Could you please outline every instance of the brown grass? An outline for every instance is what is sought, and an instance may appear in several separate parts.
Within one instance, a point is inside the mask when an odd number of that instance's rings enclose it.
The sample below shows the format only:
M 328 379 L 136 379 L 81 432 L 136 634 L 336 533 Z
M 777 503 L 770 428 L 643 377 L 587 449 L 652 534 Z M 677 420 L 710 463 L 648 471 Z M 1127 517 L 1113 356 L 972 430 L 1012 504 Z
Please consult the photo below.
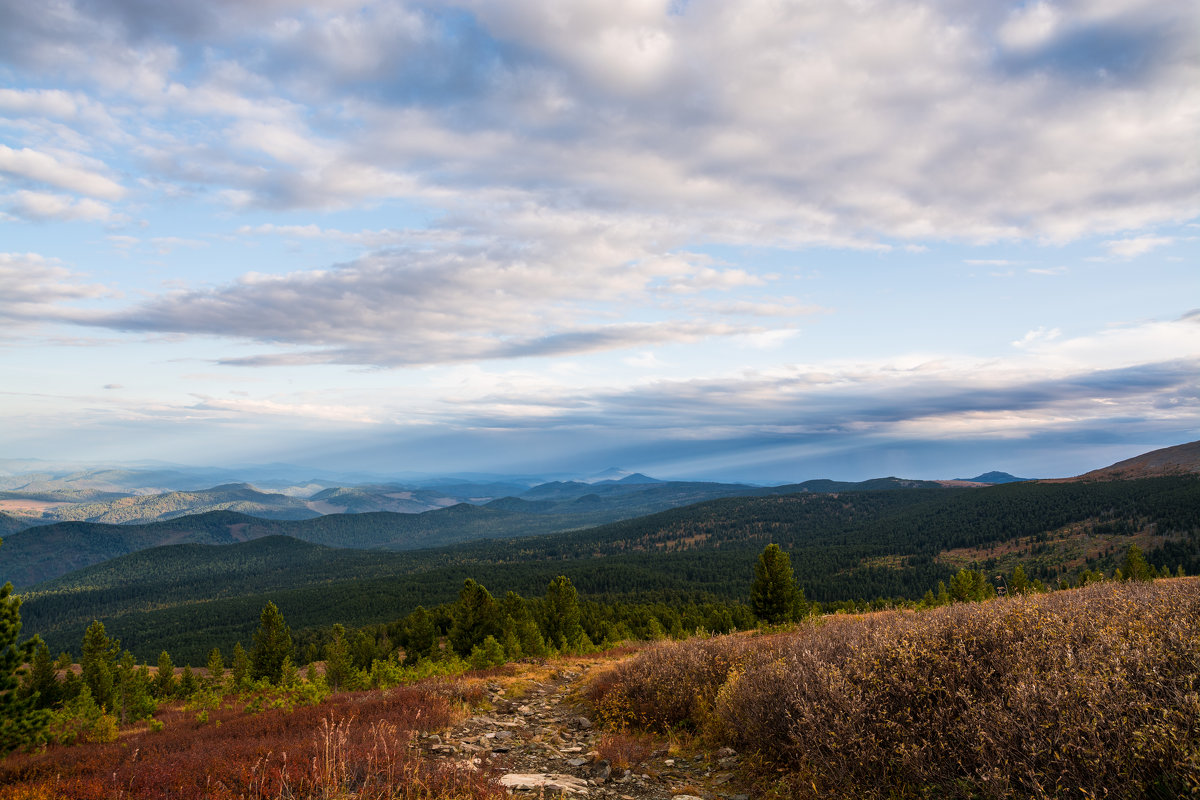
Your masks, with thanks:
M 660 645 L 595 679 L 591 698 L 600 716 L 616 726 L 693 727 L 786 770 L 784 796 L 866 798 L 1180 797 L 1200 794 L 1200 579 L 1182 579 L 1145 584 L 1104 584 L 1073 591 L 954 606 L 920 613 L 884 613 L 865 618 L 835 618 L 788 635 L 766 638 L 735 637 Z

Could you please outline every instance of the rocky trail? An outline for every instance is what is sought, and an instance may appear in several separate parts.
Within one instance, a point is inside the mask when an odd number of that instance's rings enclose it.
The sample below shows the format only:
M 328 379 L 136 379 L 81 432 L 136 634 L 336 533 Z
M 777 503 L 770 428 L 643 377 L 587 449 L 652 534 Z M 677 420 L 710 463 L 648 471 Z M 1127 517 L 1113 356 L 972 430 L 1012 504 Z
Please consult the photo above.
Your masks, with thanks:
M 612 798 L 619 800 L 748 800 L 748 795 L 732 787 L 739 756 L 728 748 L 709 753 L 684 754 L 665 740 L 652 742 L 640 741 L 641 752 L 628 753 L 599 731 L 576 698 L 582 681 L 595 664 L 559 662 L 538 679 L 510 684 L 507 690 L 499 681 L 486 684 L 491 711 L 470 717 L 446 731 L 423 733 L 418 743 L 427 758 L 449 760 L 468 768 L 496 770 L 502 784 L 517 798 Z

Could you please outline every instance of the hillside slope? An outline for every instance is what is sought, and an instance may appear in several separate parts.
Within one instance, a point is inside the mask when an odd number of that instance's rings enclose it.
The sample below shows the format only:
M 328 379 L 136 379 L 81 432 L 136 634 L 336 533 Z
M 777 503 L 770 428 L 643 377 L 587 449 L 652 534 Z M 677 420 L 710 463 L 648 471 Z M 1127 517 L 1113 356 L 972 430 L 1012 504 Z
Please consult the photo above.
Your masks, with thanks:
M 1200 474 L 1200 441 L 1196 441 L 1153 451 L 1065 480 L 1076 481 L 1099 481 L 1126 480 L 1171 475 Z
M 195 640 L 216 636 L 223 650 L 251 633 L 262 605 L 273 599 L 296 628 L 337 623 L 360 625 L 396 619 L 420 603 L 427 606 L 455 599 L 464 578 L 475 578 L 499 596 L 508 590 L 538 596 L 553 576 L 566 573 L 585 596 L 611 600 L 744 600 L 757 555 L 768 542 L 778 543 L 791 554 L 796 578 L 811 599 L 825 602 L 880 597 L 919 597 L 962 566 L 1007 571 L 1020 562 L 1032 576 L 1056 583 L 1062 568 L 1113 567 L 1130 542 L 1138 542 L 1156 565 L 1200 570 L 1200 478 L 1180 477 L 1114 483 L 1012 484 L 985 489 L 924 490 L 721 499 L 596 528 L 555 535 L 475 541 L 445 548 L 399 552 L 327 549 L 280 537 L 223 547 L 176 546 L 135 553 L 31 588 L 22 611 L 30 632 L 39 632 L 57 648 L 75 647 L 85 625 L 98 615 L 135 653 L 186 652 Z M 1091 549 L 1074 551 L 1081 537 Z

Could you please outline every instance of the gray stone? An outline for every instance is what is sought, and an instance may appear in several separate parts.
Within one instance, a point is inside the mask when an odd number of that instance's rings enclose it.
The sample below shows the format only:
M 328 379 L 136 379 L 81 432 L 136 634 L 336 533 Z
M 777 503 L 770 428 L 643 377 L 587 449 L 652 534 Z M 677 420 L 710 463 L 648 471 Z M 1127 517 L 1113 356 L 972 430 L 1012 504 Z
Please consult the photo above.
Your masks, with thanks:
M 586 758 L 573 758 L 567 762 L 570 766 L 575 767 L 585 766 L 588 762 Z
M 586 781 L 573 776 L 555 773 L 527 774 L 511 773 L 500 777 L 500 783 L 508 789 L 529 791 L 549 789 L 558 791 L 564 794 L 587 796 L 588 792 Z

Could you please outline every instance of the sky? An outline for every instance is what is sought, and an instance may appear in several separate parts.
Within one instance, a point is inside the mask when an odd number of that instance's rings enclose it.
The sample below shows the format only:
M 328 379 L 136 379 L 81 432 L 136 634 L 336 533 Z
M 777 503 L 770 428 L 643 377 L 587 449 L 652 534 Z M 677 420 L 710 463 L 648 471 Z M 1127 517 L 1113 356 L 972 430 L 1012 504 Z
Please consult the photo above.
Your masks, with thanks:
M 0 0 L 0 457 L 102 463 L 153 460 L 211 466 L 274 463 L 381 472 L 587 473 L 613 466 L 650 475 L 779 483 L 817 478 L 965 478 L 994 468 L 1026 477 L 1070 475 L 1200 436 L 1200 11 L 1193 0 L 905 0 L 519 0 L 158 3 L 154 0 Z

